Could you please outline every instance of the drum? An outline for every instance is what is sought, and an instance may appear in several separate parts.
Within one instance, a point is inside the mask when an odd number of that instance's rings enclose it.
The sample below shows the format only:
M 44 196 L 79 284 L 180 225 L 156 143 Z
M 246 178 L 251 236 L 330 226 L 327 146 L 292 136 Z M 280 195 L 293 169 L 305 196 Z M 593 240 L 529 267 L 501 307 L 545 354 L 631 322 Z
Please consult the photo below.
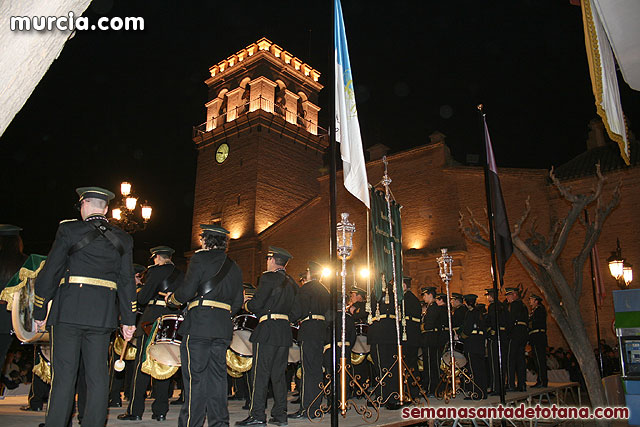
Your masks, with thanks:
M 369 325 L 365 323 L 359 323 L 355 325 L 356 337 L 355 342 L 352 347 L 352 352 L 361 355 L 367 355 L 370 351 L 370 346 L 367 341 L 368 329 Z
M 36 343 L 49 341 L 49 335 L 48 331 L 38 331 L 35 325 L 35 320 L 33 319 L 34 301 L 35 295 L 34 291 L 36 277 L 31 278 L 27 278 L 25 285 L 19 290 L 14 293 L 13 298 L 13 304 L 11 308 L 11 312 L 13 328 L 16 336 L 22 343 Z M 51 300 L 48 306 L 48 313 L 51 306 Z
M 149 346 L 148 353 L 151 358 L 162 364 L 172 366 L 180 366 L 180 345 L 183 337 L 177 332 L 184 319 L 182 315 L 169 314 L 163 316 L 158 319 L 158 325 L 153 342 Z
M 251 334 L 258 324 L 258 318 L 252 314 L 241 314 L 234 317 L 233 321 L 234 329 L 230 349 L 235 353 L 241 356 L 249 357 L 252 356 L 252 344 L 250 341 Z
M 464 346 L 462 342 L 458 341 L 453 341 L 453 355 L 455 360 L 455 364 L 457 368 L 462 368 L 467 364 L 467 360 L 464 354 Z M 442 358 L 442 362 L 445 366 L 449 367 L 451 363 L 451 352 L 450 345 L 448 344 L 444 347 Z
M 300 362 L 301 357 L 301 353 L 300 348 L 297 341 L 299 329 L 299 325 L 291 325 L 291 329 L 292 333 L 293 341 L 292 345 L 289 350 L 288 359 L 288 363 L 296 363 Z

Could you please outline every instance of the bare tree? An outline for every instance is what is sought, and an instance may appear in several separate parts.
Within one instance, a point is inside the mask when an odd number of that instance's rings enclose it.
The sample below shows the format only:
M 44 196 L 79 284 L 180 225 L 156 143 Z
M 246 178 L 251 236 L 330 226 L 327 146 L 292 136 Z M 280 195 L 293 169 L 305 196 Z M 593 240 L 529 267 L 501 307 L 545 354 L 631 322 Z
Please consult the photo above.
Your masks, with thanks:
M 585 327 L 579 304 L 583 286 L 583 272 L 585 264 L 601 232 L 604 221 L 620 201 L 620 184 L 617 185 L 608 203 L 603 204 L 601 195 L 605 179 L 601 173 L 599 163 L 596 167 L 597 181 L 589 194 L 574 194 L 570 187 L 563 185 L 555 175 L 552 167 L 549 175 L 558 191 L 571 206 L 564 219 L 551 222 L 549 233 L 545 236 L 537 231 L 534 218 L 527 237 L 523 237 L 522 228 L 531 211 L 529 197 L 525 203 L 525 210 L 519 221 L 515 224 L 511 233 L 515 255 L 543 294 L 553 316 L 580 365 L 592 406 L 606 406 L 606 400 L 596 360 Z M 565 247 L 571 231 L 578 220 L 586 229 L 581 250 L 573 260 L 572 267 L 572 279 L 563 273 L 558 263 L 558 258 Z M 476 219 L 472 211 L 468 209 L 469 213 L 467 219 L 461 211 L 459 223 L 460 229 L 467 238 L 489 248 L 487 227 Z M 596 203 L 595 216 L 592 222 L 587 224 L 583 217 L 583 212 L 592 202 Z

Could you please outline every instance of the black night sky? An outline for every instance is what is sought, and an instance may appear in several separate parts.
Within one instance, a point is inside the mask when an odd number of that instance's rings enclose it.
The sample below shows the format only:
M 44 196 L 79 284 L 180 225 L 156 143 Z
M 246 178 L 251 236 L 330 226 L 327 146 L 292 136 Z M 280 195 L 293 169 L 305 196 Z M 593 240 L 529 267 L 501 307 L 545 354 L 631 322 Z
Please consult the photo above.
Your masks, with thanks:
M 0 222 L 22 225 L 26 253 L 47 253 L 59 220 L 76 217 L 74 187 L 99 184 L 117 192 L 120 181 L 127 180 L 154 206 L 154 217 L 148 229 L 135 235 L 137 249 L 168 243 L 180 252 L 189 249 L 196 153 L 191 137 L 192 126 L 205 122 L 207 68 L 264 36 L 322 72 L 321 126 L 328 128 L 329 62 L 332 1 L 314 2 L 290 1 L 258 2 L 95 0 L 85 15 L 96 21 L 99 16 L 144 16 L 144 32 L 79 32 L 69 42 L 0 140 L 2 200 Z M 498 167 L 546 168 L 564 163 L 585 150 L 589 122 L 596 114 L 587 65 L 580 7 L 570 5 L 568 0 L 431 1 L 383 1 L 343 0 L 343 5 L 362 133 L 366 147 L 381 142 L 395 151 L 427 143 L 429 134 L 437 130 L 445 134 L 454 157 L 463 164 L 467 154 L 481 154 L 482 146 L 475 105 L 484 102 Z M 632 133 L 640 133 L 640 93 L 630 90 L 621 79 L 622 103 Z M 135 261 L 146 262 L 139 254 Z

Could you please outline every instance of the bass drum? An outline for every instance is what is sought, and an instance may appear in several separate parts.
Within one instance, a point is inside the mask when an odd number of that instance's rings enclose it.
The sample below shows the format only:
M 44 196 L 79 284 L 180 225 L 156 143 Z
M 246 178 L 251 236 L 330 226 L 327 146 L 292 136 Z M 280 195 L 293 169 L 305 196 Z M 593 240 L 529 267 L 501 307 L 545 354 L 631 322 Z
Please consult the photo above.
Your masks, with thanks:
M 252 356 L 252 344 L 250 340 L 251 334 L 258 324 L 258 318 L 252 314 L 241 314 L 234 317 L 233 322 L 233 327 L 234 329 L 230 349 L 235 353 L 240 356 L 248 357 Z
M 158 324 L 156 333 L 153 341 L 149 346 L 148 353 L 151 358 L 162 364 L 170 366 L 181 366 L 180 355 L 180 346 L 182 339 L 182 335 L 178 334 L 178 330 L 184 319 L 182 315 L 169 314 L 163 316 L 158 319 Z
M 453 341 L 453 357 L 455 361 L 456 368 L 460 369 L 467 364 L 467 360 L 464 354 L 464 346 L 462 342 L 458 341 Z M 443 350 L 442 360 L 442 364 L 447 367 L 450 367 L 451 363 L 451 349 L 448 343 Z
M 370 353 L 370 346 L 367 341 L 368 329 L 369 325 L 365 323 L 359 323 L 355 325 L 356 335 L 355 343 L 353 345 L 351 351 L 359 355 L 365 355 Z
M 38 331 L 35 325 L 35 321 L 33 317 L 35 294 L 35 277 L 33 278 L 28 278 L 25 286 L 16 292 L 13 297 L 13 303 L 11 310 L 13 329 L 16 336 L 22 343 L 34 343 L 49 342 L 49 335 L 48 331 Z M 48 305 L 47 318 L 51 307 L 51 300 Z

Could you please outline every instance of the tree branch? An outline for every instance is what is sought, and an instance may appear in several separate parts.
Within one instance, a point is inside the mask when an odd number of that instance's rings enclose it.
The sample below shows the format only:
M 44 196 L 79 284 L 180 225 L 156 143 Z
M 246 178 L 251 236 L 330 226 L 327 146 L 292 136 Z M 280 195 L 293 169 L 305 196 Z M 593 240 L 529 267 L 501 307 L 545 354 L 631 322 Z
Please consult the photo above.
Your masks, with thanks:
M 464 214 L 461 212 L 459 212 L 459 228 L 464 235 L 472 241 L 480 244 L 486 247 L 491 246 L 488 240 L 482 237 L 482 235 L 480 232 L 480 228 L 487 229 L 476 221 L 471 210 L 467 208 L 471 216 L 472 217 L 467 219 L 469 223 L 469 227 L 464 227 Z M 486 234 L 488 235 L 488 231 Z
M 530 196 L 528 196 L 525 202 L 525 210 L 519 221 L 514 225 L 514 230 L 512 233 L 512 240 L 517 237 L 518 237 L 522 228 L 522 226 L 524 222 L 528 216 L 531 210 L 530 201 Z

